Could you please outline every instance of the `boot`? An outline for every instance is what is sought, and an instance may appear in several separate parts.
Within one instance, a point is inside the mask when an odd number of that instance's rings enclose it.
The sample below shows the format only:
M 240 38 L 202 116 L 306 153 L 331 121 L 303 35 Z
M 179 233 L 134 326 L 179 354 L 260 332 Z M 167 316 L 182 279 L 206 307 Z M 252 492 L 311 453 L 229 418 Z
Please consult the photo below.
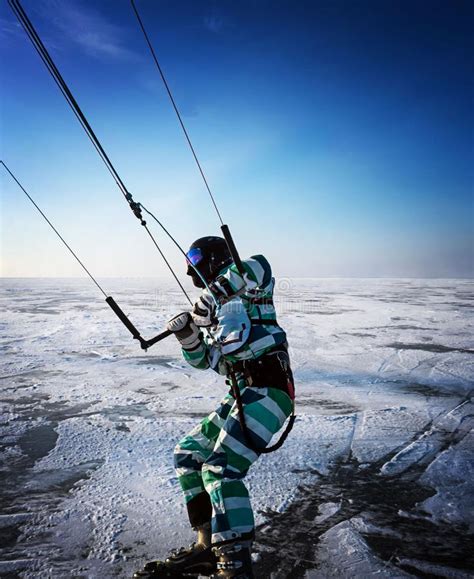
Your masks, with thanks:
M 217 569 L 216 565 L 217 559 L 211 548 L 211 527 L 210 523 L 206 523 L 196 528 L 197 534 L 197 540 L 188 548 L 183 547 L 177 550 L 172 551 L 165 561 L 155 561 L 147 563 L 142 571 L 139 571 L 134 574 L 134 579 L 161 578 L 168 578 L 179 577 L 184 573 L 191 575 L 202 575 L 209 576 L 213 574 Z
M 251 549 L 252 541 L 246 541 L 238 540 L 218 546 L 214 546 L 213 550 L 217 558 L 217 573 L 211 577 L 218 579 L 231 578 L 234 579 L 254 579 L 252 568 Z

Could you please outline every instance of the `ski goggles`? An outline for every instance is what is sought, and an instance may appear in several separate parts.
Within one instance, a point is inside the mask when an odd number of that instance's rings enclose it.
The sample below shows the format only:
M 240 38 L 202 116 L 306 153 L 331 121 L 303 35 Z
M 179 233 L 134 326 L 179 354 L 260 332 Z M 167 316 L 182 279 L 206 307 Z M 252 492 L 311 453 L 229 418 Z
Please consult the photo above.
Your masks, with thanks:
M 187 252 L 186 257 L 188 261 L 191 265 L 195 266 L 200 263 L 203 257 L 203 255 L 201 249 L 197 248 L 192 248 L 194 249 L 191 249 Z

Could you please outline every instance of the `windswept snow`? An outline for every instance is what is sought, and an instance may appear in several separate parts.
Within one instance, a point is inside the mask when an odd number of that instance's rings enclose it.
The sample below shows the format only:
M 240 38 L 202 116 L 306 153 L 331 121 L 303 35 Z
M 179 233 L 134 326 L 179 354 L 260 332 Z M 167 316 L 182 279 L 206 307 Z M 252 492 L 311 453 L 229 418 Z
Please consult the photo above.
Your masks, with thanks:
M 247 478 L 257 519 L 257 579 L 293 577 L 397 577 L 414 576 L 465 577 L 473 575 L 474 409 L 473 282 L 457 280 L 314 280 L 281 280 L 276 299 L 281 322 L 288 332 L 298 393 L 297 420 L 291 436 L 277 453 L 261 457 Z M 0 541 L 1 547 L 0 575 L 7 577 L 127 577 L 147 559 L 163 557 L 172 548 L 193 540 L 173 468 L 173 449 L 178 440 L 218 403 L 227 390 L 220 376 L 190 368 L 182 360 L 175 339 L 166 339 L 144 353 L 87 280 L 3 280 L 0 290 L 2 318 L 0 382 L 2 397 L 0 432 L 2 436 Z M 157 334 L 172 315 L 186 306 L 177 290 L 167 282 L 148 280 L 103 280 L 106 287 L 147 338 Z

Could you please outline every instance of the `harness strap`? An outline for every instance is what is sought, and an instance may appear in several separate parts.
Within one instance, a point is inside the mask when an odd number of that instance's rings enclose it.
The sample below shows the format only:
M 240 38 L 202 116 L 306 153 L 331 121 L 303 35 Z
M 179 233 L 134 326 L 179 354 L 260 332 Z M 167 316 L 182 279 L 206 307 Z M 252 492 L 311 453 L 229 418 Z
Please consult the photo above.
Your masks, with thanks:
M 295 411 L 295 405 L 293 400 L 293 407 L 292 414 L 290 415 L 288 424 L 278 441 L 270 447 L 262 448 L 258 448 L 253 441 L 249 430 L 245 420 L 244 410 L 242 400 L 234 371 L 230 371 L 230 375 L 232 387 L 232 392 L 237 404 L 238 410 L 239 421 L 248 446 L 252 450 L 257 454 L 267 454 L 277 450 L 282 446 L 292 429 L 296 418 Z

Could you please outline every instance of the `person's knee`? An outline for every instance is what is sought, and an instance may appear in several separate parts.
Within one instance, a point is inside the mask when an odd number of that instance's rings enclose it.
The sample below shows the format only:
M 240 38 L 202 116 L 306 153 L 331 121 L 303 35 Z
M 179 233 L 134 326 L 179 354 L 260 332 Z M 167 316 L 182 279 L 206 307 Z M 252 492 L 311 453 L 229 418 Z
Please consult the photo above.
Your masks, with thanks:
M 214 465 L 210 462 L 204 462 L 202 466 L 201 473 L 203 483 L 205 488 L 208 493 L 210 493 L 212 489 L 222 482 L 223 475 L 222 471 L 222 467 Z
M 186 450 L 186 438 L 184 438 L 178 442 L 174 449 L 174 467 L 179 468 L 183 467 L 188 460 L 190 455 L 189 456 L 189 451 Z

